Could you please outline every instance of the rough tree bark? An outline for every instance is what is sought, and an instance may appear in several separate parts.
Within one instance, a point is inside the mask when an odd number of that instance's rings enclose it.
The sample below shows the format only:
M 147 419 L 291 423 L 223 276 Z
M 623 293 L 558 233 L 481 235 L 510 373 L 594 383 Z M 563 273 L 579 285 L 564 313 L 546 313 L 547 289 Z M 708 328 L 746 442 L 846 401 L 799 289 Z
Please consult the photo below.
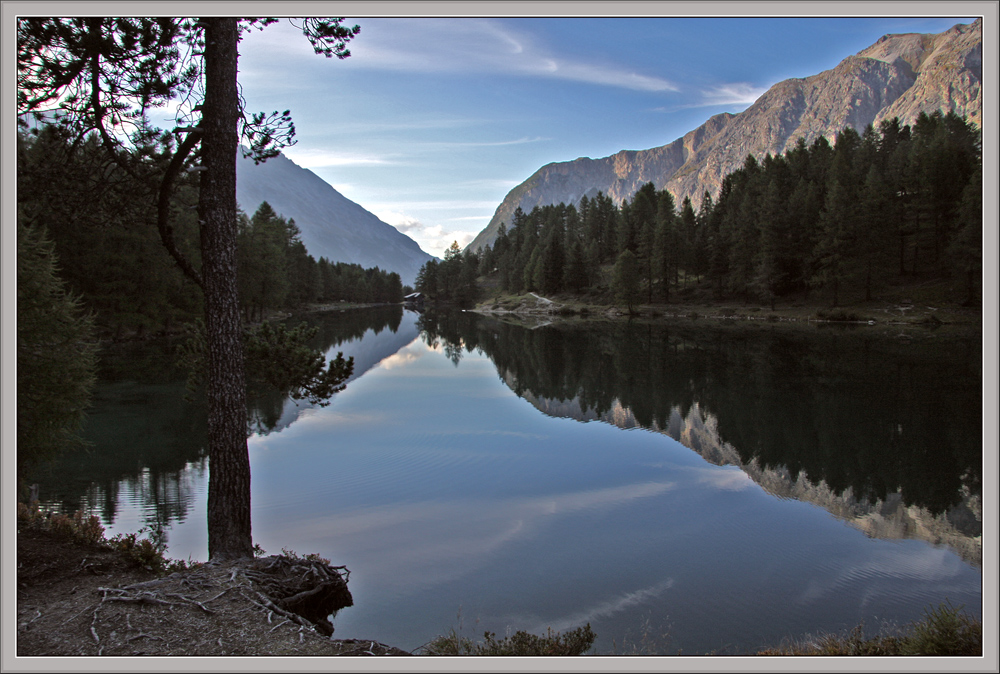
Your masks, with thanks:
M 238 20 L 234 18 L 211 18 L 201 20 L 205 26 L 205 99 L 203 104 L 202 165 L 199 205 L 207 344 L 207 381 L 210 472 L 208 498 L 208 543 L 210 559 L 231 559 L 252 556 L 249 454 L 246 439 L 245 385 L 237 279 L 237 246 L 236 162 L 239 140 L 239 99 L 237 87 L 238 41 Z

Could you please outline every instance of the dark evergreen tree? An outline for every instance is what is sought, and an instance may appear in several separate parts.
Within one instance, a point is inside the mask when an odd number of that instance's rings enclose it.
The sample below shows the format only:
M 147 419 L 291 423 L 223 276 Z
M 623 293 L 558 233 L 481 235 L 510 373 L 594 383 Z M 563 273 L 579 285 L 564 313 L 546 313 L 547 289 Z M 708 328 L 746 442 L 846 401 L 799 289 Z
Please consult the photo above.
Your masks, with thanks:
M 563 282 L 564 287 L 574 293 L 579 293 L 590 284 L 587 257 L 583 241 L 577 238 L 572 244 L 568 253 Z
M 96 350 L 92 317 L 83 311 L 79 299 L 68 293 L 57 275 L 57 263 L 53 246 L 44 231 L 28 227 L 19 219 L 17 225 L 17 473 L 19 489 L 31 470 L 61 452 L 82 445 L 79 432 L 96 378 Z
M 241 214 L 237 244 L 238 248 L 240 301 L 247 321 L 263 320 L 267 311 L 285 307 L 290 288 L 291 248 L 298 239 L 298 228 L 275 212 L 267 202 L 263 202 L 251 218 Z
M 542 251 L 540 266 L 540 288 L 542 293 L 549 295 L 561 292 L 563 284 L 563 278 L 565 263 L 564 238 L 560 228 L 553 228 Z
M 759 300 L 770 304 L 773 311 L 775 299 L 784 286 L 784 246 L 787 241 L 787 226 L 785 220 L 785 201 L 780 193 L 776 182 L 770 181 L 765 189 L 761 204 L 761 216 L 759 222 L 759 243 L 755 263 L 755 269 L 752 286 Z
M 115 165 L 93 136 L 76 144 L 60 127 L 48 124 L 20 130 L 17 146 L 17 199 L 24 222 L 47 230 L 61 264 L 60 275 L 70 291 L 80 296 L 102 332 L 118 337 L 130 332 L 138 335 L 168 328 L 192 319 L 202 311 L 196 286 L 178 270 L 164 251 L 156 231 L 154 194 L 148 184 Z M 197 222 L 193 213 L 178 209 L 176 245 L 197 260 Z M 179 204 L 192 202 L 190 184 L 178 193 Z
M 849 276 L 849 263 L 848 259 L 854 240 L 858 215 L 857 203 L 849 188 L 842 186 L 840 182 L 834 182 L 828 191 L 820 226 L 821 234 L 817 245 L 816 256 L 818 267 L 813 279 L 814 284 L 832 289 L 832 306 L 839 306 L 841 286 Z
M 589 242 L 596 243 L 600 256 L 600 262 L 605 262 L 615 258 L 616 252 L 616 236 L 619 213 L 610 197 L 599 191 L 592 201 L 587 217 L 583 223 Z
M 638 303 L 640 296 L 640 273 L 637 259 L 633 252 L 627 249 L 618 255 L 615 263 L 612 276 L 612 289 L 617 300 L 626 305 L 628 312 L 633 314 L 634 306 Z
M 871 300 L 875 289 L 881 285 L 889 271 L 893 269 L 892 246 L 894 236 L 892 204 L 896 197 L 891 184 L 885 178 L 877 164 L 873 163 L 868 171 L 860 196 L 858 228 L 855 247 L 853 252 L 855 275 L 863 288 L 866 302 Z
M 654 275 L 654 268 L 656 264 L 655 245 L 660 213 L 660 207 L 659 196 L 653 183 L 647 181 L 636 193 L 631 204 L 630 215 L 633 225 L 635 244 L 633 251 L 636 255 L 646 287 L 647 301 L 652 302 Z M 672 217 L 664 215 L 666 219 L 672 221 Z
M 440 264 L 439 260 L 433 259 L 425 263 L 418 272 L 415 282 L 415 289 L 420 292 L 429 297 L 436 297 L 438 293 L 438 271 Z
M 656 226 L 653 250 L 656 262 L 655 269 L 655 275 L 660 284 L 662 298 L 665 302 L 670 302 L 670 288 L 677 285 L 677 276 L 682 256 L 681 235 L 681 224 L 676 216 L 673 198 L 668 191 L 664 190 L 659 193 L 656 217 Z M 686 199 L 684 203 L 690 206 L 690 202 Z
M 693 233 L 686 243 L 688 249 L 687 270 L 699 280 L 708 273 L 710 258 L 710 237 L 712 214 L 714 206 L 712 195 L 707 190 L 703 196 L 697 214 Z
M 980 165 L 972 175 L 968 184 L 963 191 L 963 195 L 957 210 L 957 221 L 958 229 L 949 246 L 948 252 L 953 268 L 960 278 L 964 278 L 966 290 L 965 305 L 970 306 L 979 304 L 976 298 L 977 280 L 982 278 L 982 234 L 983 230 L 982 191 L 982 170 Z
M 760 165 L 753 156 L 748 156 L 742 167 L 734 173 L 735 199 L 726 203 L 723 222 L 728 238 L 729 247 L 728 286 L 729 291 L 746 299 L 750 296 L 755 270 L 755 256 L 759 242 L 759 228 L 758 223 L 762 185 Z

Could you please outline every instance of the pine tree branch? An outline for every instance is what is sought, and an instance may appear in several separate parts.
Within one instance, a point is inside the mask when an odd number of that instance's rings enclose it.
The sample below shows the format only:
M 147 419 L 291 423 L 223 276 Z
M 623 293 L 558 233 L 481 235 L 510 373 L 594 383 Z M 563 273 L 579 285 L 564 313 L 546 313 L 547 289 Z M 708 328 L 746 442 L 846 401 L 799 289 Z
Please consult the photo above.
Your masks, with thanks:
M 169 224 L 170 208 L 170 202 L 173 184 L 185 160 L 200 140 L 201 130 L 197 128 L 197 132 L 190 132 L 175 152 L 160 184 L 158 199 L 157 218 L 157 225 L 163 245 L 174 259 L 182 271 L 200 287 L 204 288 L 201 275 L 190 263 L 177 248 L 173 236 L 173 227 Z

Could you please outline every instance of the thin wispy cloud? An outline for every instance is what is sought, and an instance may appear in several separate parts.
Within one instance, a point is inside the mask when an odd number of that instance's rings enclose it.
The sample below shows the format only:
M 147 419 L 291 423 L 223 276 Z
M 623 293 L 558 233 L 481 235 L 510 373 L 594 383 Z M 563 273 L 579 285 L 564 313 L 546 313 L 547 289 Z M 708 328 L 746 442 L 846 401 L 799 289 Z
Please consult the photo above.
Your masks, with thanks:
M 485 215 L 483 216 L 466 216 L 453 218 L 449 218 L 448 221 L 451 222 L 469 221 L 472 222 L 484 222 L 489 220 L 492 216 Z
M 701 90 L 696 93 L 687 95 L 686 99 L 675 104 L 653 108 L 653 111 L 670 113 L 682 110 L 706 107 L 731 106 L 744 109 L 757 101 L 769 88 L 756 86 L 749 83 L 728 83 Z
M 494 210 L 497 206 L 497 202 L 485 200 L 422 200 L 408 201 L 374 202 L 366 204 L 367 209 L 377 214 L 381 212 L 395 213 L 409 212 L 425 210 L 464 210 L 487 209 Z
M 327 132 L 338 136 L 351 135 L 365 135 L 379 133 L 422 131 L 457 129 L 483 125 L 490 122 L 486 120 L 480 120 L 457 118 L 432 118 L 434 119 L 414 120 L 371 121 L 343 123 L 339 122 L 330 128 Z
M 286 156 L 301 167 L 310 169 L 315 168 L 341 166 L 375 166 L 400 165 L 404 163 L 396 156 L 368 154 L 333 151 L 322 149 L 298 149 L 296 145 L 283 151 Z
M 547 141 L 552 139 L 545 137 L 524 137 L 516 139 L 501 141 L 450 141 L 419 143 L 414 145 L 424 149 L 434 147 L 449 149 L 460 147 L 497 147 L 526 144 Z
M 733 104 L 740 104 L 749 105 L 755 102 L 769 88 L 741 82 L 724 84 L 708 89 L 702 90 L 702 106 Z
M 493 188 L 509 190 L 519 184 L 519 181 L 504 179 L 499 179 L 486 178 L 482 179 L 461 181 L 454 185 L 459 188 Z
M 586 62 L 552 53 L 543 45 L 535 44 L 532 36 L 515 32 L 496 21 L 473 18 L 451 19 L 425 19 L 381 19 L 369 22 L 365 40 L 357 40 L 351 48 L 358 58 L 353 65 L 360 68 L 373 68 L 425 73 L 466 72 L 505 74 L 568 80 L 626 89 L 669 92 L 677 91 L 678 87 L 672 82 L 663 78 L 605 64 Z

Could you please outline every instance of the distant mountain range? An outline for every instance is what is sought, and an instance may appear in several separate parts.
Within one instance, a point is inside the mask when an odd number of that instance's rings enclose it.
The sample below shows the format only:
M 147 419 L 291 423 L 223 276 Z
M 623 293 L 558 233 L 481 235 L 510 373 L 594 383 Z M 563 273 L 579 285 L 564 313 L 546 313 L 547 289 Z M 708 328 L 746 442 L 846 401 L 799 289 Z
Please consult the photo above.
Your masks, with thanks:
M 359 205 L 345 197 L 314 173 L 299 166 L 282 154 L 258 166 L 251 160 L 238 155 L 237 172 L 237 202 L 243 211 L 251 216 L 265 200 L 281 215 L 294 221 L 301 231 L 301 238 L 308 252 L 316 259 L 324 257 L 333 262 L 357 263 L 365 268 L 378 267 L 383 270 L 397 272 L 404 284 L 413 285 L 420 267 L 433 257 L 422 250 L 416 242 Z
M 861 132 L 869 123 L 876 125 L 897 116 L 908 125 L 923 112 L 952 111 L 982 125 L 982 21 L 977 20 L 971 24 L 959 24 L 940 34 L 888 34 L 860 53 L 848 57 L 832 69 L 810 77 L 790 79 L 774 85 L 751 106 L 739 114 L 723 113 L 712 117 L 701 126 L 669 144 L 648 150 L 622 151 L 601 159 L 584 158 L 548 164 L 508 193 L 486 228 L 468 245 L 474 251 L 494 241 L 501 222 L 509 225 L 518 206 L 526 213 L 536 206 L 562 203 L 577 204 L 583 196 L 594 197 L 600 190 L 617 204 L 632 197 L 641 185 L 652 181 L 658 190 L 668 188 L 679 204 L 689 196 L 697 210 L 705 190 L 715 197 L 725 175 L 740 167 L 749 153 L 761 159 L 766 154 L 779 155 L 792 148 L 800 137 L 810 143 L 821 134 L 832 141 L 846 125 Z

